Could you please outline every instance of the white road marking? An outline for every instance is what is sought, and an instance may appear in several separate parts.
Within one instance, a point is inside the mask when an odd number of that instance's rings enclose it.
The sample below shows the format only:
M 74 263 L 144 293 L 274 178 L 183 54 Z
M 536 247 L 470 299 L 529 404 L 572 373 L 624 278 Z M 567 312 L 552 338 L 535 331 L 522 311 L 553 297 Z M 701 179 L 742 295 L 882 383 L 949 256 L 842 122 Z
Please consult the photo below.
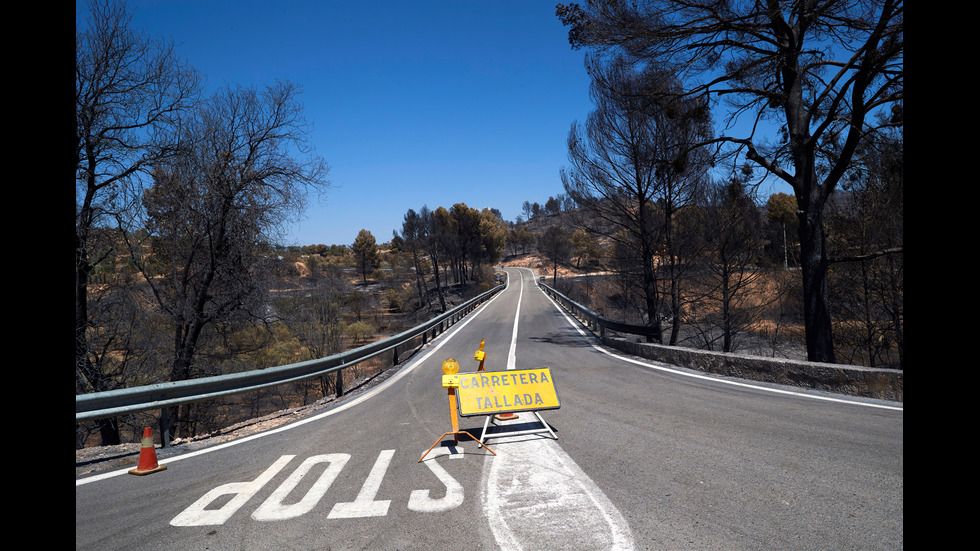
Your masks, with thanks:
M 390 463 L 395 450 L 383 450 L 380 455 L 357 496 L 353 502 L 346 502 L 336 503 L 328 515 L 329 519 L 342 518 L 352 518 L 386 516 L 391 500 L 375 500 L 383 478 Z
M 508 355 L 506 369 L 511 370 L 516 369 L 516 342 L 518 334 L 518 324 L 519 320 L 521 303 L 524 289 L 523 276 L 520 277 L 520 286 L 518 299 L 512 333 L 512 338 Z
M 283 520 L 300 516 L 312 510 L 330 487 L 350 458 L 350 454 L 326 454 L 311 457 L 307 459 L 254 511 L 252 515 L 253 519 L 262 521 Z M 330 463 L 304 497 L 297 503 L 285 506 L 283 502 L 312 467 L 320 463 Z
M 252 482 L 239 482 L 226 484 L 215 488 L 207 493 L 178 515 L 169 523 L 174 526 L 196 526 L 222 524 L 250 499 L 295 457 L 294 455 L 284 455 Z M 227 495 L 235 495 L 218 509 L 205 509 L 209 505 L 220 497 Z
M 271 494 L 251 515 L 254 520 L 263 521 L 285 520 L 298 517 L 312 511 L 324 496 L 352 456 L 348 454 L 336 453 L 316 455 L 308 458 L 277 487 Z M 208 492 L 172 520 L 172 526 L 198 526 L 223 524 L 289 463 L 296 455 L 284 455 L 252 482 L 224 484 Z M 386 516 L 391 500 L 375 500 L 395 450 L 386 450 L 381 452 L 354 501 L 336 503 L 326 518 L 333 519 Z M 436 476 L 446 489 L 442 498 L 431 498 L 429 489 L 412 490 L 408 502 L 408 510 L 426 513 L 443 512 L 459 506 L 464 502 L 464 487 L 433 459 L 438 456 L 449 454 L 452 459 L 462 459 L 463 448 L 438 448 L 432 452 L 426 465 Z M 288 505 L 284 503 L 315 466 L 323 463 L 329 464 L 300 500 Z M 224 496 L 233 495 L 224 505 L 214 509 L 207 508 Z
M 573 542 L 577 549 L 625 550 L 633 548 L 633 539 L 628 523 L 600 489 L 561 448 L 555 440 L 549 438 L 512 436 L 495 439 L 497 455 L 484 463 L 483 505 L 493 534 L 500 548 L 507 551 L 546 549 Z
M 428 455 L 429 459 L 424 462 L 446 488 L 444 497 L 436 499 L 430 498 L 430 489 L 416 490 L 411 492 L 407 509 L 422 512 L 442 512 L 457 507 L 463 503 L 464 497 L 464 487 L 458 482 L 441 466 L 433 459 L 440 455 L 449 454 L 451 459 L 462 459 L 464 455 L 463 447 L 456 448 L 456 453 L 451 453 L 447 447 L 440 447 L 432 450 Z

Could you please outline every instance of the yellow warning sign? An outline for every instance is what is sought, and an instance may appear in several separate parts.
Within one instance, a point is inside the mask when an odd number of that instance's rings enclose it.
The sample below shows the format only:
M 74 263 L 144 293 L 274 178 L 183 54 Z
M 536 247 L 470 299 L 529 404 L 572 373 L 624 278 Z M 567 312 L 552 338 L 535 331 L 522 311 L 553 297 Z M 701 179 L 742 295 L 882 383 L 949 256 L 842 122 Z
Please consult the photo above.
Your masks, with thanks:
M 556 409 L 561 406 L 550 368 L 536 368 L 526 370 L 486 371 L 459 374 L 459 385 L 456 389 L 459 412 L 461 416 L 490 415 L 505 412 Z

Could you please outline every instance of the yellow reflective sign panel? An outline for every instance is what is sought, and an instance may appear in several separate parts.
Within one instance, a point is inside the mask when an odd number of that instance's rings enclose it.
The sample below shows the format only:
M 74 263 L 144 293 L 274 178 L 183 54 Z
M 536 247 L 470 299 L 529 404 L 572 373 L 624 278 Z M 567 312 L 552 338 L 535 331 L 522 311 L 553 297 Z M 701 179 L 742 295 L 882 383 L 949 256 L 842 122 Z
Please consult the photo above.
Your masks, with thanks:
M 560 402 L 550 368 L 536 368 L 525 370 L 489 371 L 459 374 L 459 386 L 456 391 L 459 412 L 461 416 L 486 415 L 508 412 L 554 409 L 560 408 Z

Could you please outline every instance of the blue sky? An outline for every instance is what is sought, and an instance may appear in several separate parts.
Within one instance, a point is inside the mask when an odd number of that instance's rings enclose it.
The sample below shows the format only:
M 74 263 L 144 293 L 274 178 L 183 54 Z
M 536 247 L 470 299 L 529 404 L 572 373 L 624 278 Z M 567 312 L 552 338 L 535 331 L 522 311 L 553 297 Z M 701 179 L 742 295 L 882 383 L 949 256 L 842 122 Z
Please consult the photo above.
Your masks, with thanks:
M 211 89 L 230 84 L 258 87 L 282 78 L 300 84 L 307 118 L 313 123 L 312 142 L 331 168 L 333 188 L 321 202 L 312 201 L 304 221 L 294 226 L 288 244 L 351 244 L 362 227 L 372 232 L 380 243 L 389 240 L 409 208 L 447 206 L 460 202 L 479 209 L 498 208 L 507 220 L 515 220 L 525 200 L 540 203 L 563 192 L 558 170 L 567 163 L 566 137 L 573 120 L 583 121 L 591 109 L 583 52 L 570 49 L 566 30 L 554 14 L 555 0 L 452 1 L 346 0 L 129 0 L 133 28 L 174 40 L 179 55 L 204 74 Z M 76 3 L 76 14 L 86 15 L 84 0 Z

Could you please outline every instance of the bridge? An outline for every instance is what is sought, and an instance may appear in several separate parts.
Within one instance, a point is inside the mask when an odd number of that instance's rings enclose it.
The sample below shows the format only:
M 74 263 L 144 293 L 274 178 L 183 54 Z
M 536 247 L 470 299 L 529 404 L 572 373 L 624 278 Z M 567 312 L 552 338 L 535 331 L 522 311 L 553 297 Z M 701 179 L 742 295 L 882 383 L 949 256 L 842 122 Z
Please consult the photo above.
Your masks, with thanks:
M 125 470 L 76 479 L 76 549 L 664 549 L 668 550 L 759 549 L 901 549 L 903 545 L 903 408 L 900 403 L 847 397 L 708 375 L 624 354 L 604 345 L 540 289 L 531 270 L 508 268 L 509 285 L 430 342 L 381 385 L 305 419 L 251 437 L 166 458 L 166 470 L 146 476 L 129 476 Z M 458 428 L 469 435 L 444 436 L 454 427 L 441 366 L 453 357 L 464 374 L 478 370 L 473 354 L 483 340 L 487 373 L 549 368 L 561 407 L 518 413 L 516 419 L 458 416 Z

